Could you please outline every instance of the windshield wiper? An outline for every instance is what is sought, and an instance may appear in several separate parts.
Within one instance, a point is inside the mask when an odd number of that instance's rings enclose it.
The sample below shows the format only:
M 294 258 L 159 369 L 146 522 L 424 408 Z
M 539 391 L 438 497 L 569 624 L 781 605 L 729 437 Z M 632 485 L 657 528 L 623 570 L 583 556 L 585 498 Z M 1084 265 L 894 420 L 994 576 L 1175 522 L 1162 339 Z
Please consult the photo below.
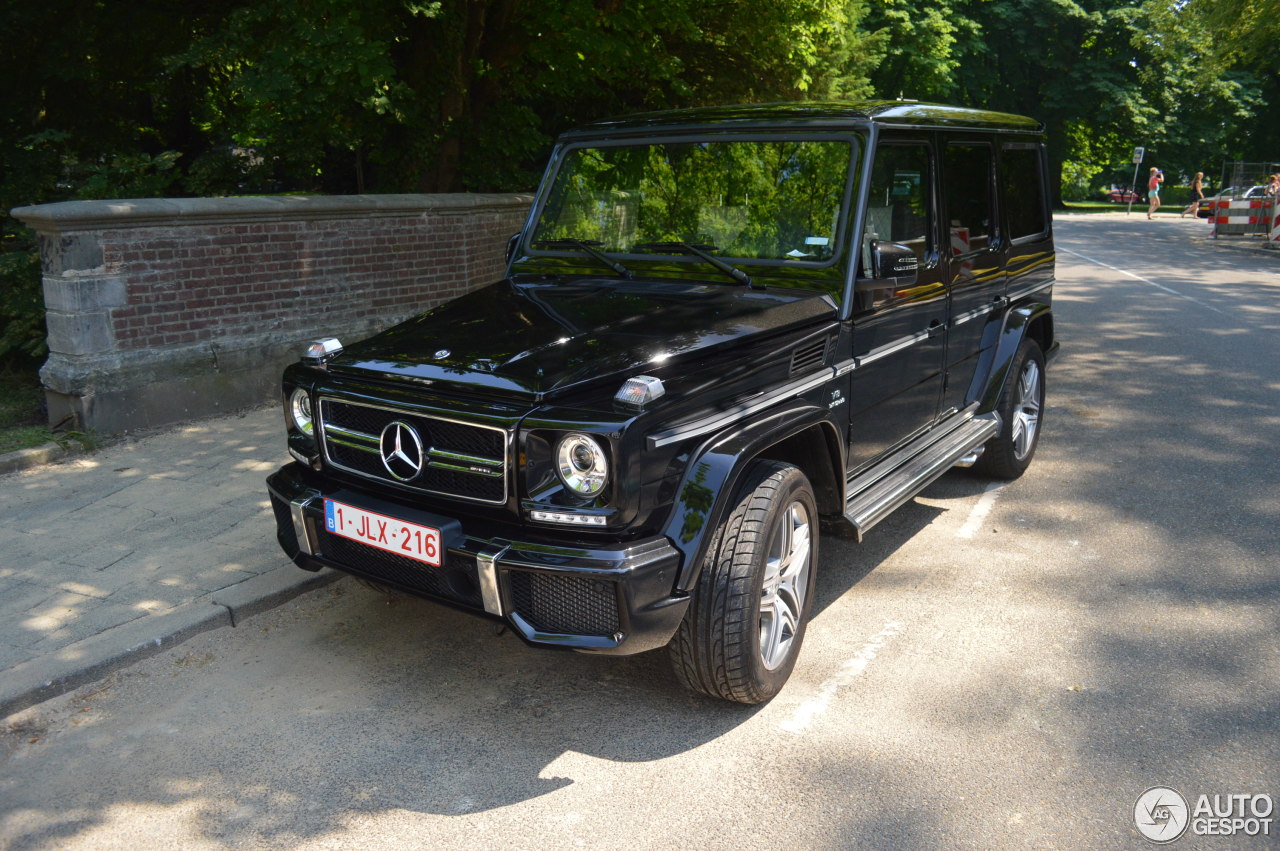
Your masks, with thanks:
M 595 240 L 585 240 L 573 238 L 559 238 L 535 242 L 533 247 L 539 249 L 548 249 L 552 250 L 568 248 L 577 249 L 590 255 L 606 265 L 616 273 L 627 279 L 633 279 L 633 273 L 625 266 L 598 249 L 603 243 Z
M 631 247 L 635 249 L 663 253 L 678 253 L 695 255 L 706 261 L 741 284 L 755 288 L 763 288 L 759 285 L 755 284 L 746 272 L 706 252 L 719 250 L 718 246 L 703 244 L 696 244 L 678 241 L 639 243 Z

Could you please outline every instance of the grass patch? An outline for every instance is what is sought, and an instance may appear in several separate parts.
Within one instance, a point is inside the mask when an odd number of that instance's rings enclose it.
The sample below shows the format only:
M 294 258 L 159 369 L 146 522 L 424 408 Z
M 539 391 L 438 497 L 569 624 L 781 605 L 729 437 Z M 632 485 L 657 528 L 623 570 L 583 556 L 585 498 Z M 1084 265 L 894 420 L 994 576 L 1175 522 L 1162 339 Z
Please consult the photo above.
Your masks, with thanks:
M 1103 201 L 1072 201 L 1063 203 L 1067 212 L 1078 213 L 1097 213 L 1123 211 L 1127 209 L 1126 204 Z M 1134 202 L 1133 211 L 1141 210 L 1145 212 L 1147 202 Z
M 17 368 L 6 368 L 0 372 L 0 453 L 38 446 L 58 439 L 47 427 L 43 392 L 36 372 Z
M 44 445 L 52 441 L 54 437 L 45 426 L 12 426 L 0 428 L 0 454 Z

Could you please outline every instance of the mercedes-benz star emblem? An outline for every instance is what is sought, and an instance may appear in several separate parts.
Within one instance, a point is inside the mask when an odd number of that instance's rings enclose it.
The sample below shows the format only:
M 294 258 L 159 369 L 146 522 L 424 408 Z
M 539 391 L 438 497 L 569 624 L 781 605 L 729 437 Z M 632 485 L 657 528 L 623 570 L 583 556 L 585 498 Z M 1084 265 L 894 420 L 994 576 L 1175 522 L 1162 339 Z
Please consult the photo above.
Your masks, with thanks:
M 451 349 L 442 349 L 435 352 L 434 359 L 441 360 L 447 358 L 451 355 Z
M 424 462 L 423 444 L 418 433 L 411 425 L 401 420 L 390 422 L 383 430 L 380 439 L 380 452 L 382 463 L 392 477 L 400 481 L 409 481 L 415 478 L 421 473 Z

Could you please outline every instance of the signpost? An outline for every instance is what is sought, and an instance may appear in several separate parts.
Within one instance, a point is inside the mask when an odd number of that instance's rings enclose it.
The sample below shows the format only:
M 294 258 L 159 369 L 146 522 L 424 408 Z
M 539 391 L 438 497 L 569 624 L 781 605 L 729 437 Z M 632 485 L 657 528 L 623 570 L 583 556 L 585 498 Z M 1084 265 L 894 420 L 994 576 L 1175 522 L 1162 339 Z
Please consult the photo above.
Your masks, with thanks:
M 1134 149 L 1133 157 L 1134 169 L 1133 180 L 1131 184 L 1131 188 L 1132 194 L 1127 208 L 1126 215 L 1131 213 L 1133 198 L 1137 195 L 1136 191 L 1137 183 L 1138 169 L 1143 160 L 1145 152 L 1145 147 L 1139 146 Z

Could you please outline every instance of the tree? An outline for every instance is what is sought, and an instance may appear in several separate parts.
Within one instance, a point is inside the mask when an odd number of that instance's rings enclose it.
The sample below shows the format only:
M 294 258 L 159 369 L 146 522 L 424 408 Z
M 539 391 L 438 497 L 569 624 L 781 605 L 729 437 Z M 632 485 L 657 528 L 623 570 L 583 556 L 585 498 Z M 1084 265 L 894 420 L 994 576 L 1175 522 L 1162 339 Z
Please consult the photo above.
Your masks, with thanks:
M 981 27 L 982 39 L 971 41 L 957 71 L 963 100 L 969 103 L 1043 118 L 1046 126 L 1052 196 L 1055 204 L 1062 204 L 1062 167 L 1069 157 L 1072 134 L 1084 126 L 1094 133 L 1127 140 L 1162 131 L 1162 118 L 1145 98 L 1139 72 L 1149 57 L 1140 3 L 1128 0 L 966 0 L 963 13 Z
M 1174 155 L 1186 162 L 1211 163 L 1217 159 L 1259 161 L 1280 157 L 1276 140 L 1280 135 L 1280 117 L 1274 108 L 1280 101 L 1280 14 L 1271 0 L 1187 0 L 1176 3 L 1152 1 L 1149 6 L 1151 17 L 1162 34 L 1163 60 L 1168 67 L 1166 92 L 1179 93 L 1174 110 L 1181 133 L 1170 142 Z
M 885 97 L 905 97 L 928 101 L 948 101 L 961 89 L 959 73 L 963 56 L 980 51 L 981 24 L 971 17 L 961 1 L 923 2 L 919 0 L 883 0 L 870 6 L 865 22 L 874 47 L 883 54 L 871 76 L 876 91 Z
M 717 4 L 684 0 L 650 4 L 603 0 L 571 0 L 547 5 L 518 0 L 458 0 L 425 4 L 416 0 L 375 0 L 356 9 L 344 0 L 269 0 L 239 6 L 179 58 L 178 66 L 200 70 L 210 81 L 205 117 L 217 135 L 279 167 L 296 179 L 309 175 L 333 192 L 346 183 L 326 167 L 339 152 L 359 185 L 382 191 L 441 191 L 530 188 L 553 135 L 573 124 L 617 113 L 703 103 L 864 95 L 874 60 L 860 27 L 864 0 L 732 0 Z

